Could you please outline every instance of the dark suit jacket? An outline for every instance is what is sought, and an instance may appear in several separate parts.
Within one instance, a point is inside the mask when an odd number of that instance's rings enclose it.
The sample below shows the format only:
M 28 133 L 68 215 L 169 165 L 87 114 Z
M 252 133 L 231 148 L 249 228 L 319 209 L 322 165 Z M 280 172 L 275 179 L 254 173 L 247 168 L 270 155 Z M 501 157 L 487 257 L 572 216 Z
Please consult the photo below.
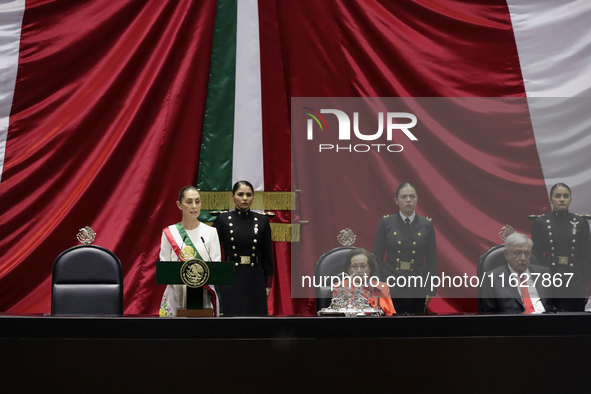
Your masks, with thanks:
M 482 313 L 523 313 L 525 310 L 522 299 L 517 288 L 510 286 L 509 279 L 511 272 L 506 264 L 486 273 L 482 287 Z M 554 287 L 547 287 L 542 285 L 542 277 L 540 276 L 536 283 L 536 288 L 543 304 L 547 312 L 557 312 L 552 300 L 554 296 Z M 551 272 L 548 268 L 529 264 L 529 269 L 531 273 L 538 273 L 542 274 L 546 273 L 551 274 Z M 504 274 L 504 284 L 502 277 Z M 492 273 L 492 282 L 490 277 Z

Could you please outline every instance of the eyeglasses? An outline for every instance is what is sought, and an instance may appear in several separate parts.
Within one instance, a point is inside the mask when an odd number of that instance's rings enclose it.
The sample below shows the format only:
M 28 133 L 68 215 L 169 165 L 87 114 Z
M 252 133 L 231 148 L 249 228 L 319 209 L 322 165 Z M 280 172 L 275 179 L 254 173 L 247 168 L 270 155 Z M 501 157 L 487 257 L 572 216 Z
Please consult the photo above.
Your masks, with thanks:
M 358 265 L 354 264 L 356 265 L 351 265 L 350 268 L 355 269 L 362 269 L 364 270 L 368 268 L 368 264 Z

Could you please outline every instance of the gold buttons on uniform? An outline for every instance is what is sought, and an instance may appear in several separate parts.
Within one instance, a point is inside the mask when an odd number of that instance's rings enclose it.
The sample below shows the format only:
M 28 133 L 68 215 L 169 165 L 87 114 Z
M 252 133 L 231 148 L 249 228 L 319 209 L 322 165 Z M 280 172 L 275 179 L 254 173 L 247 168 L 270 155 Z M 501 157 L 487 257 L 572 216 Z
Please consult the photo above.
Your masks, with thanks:
M 421 233 L 416 234 L 419 236 L 421 236 Z
M 414 259 L 411 259 L 411 263 L 414 263 Z
M 233 225 L 233 223 L 229 223 L 229 226 L 232 227 Z
M 232 238 L 229 240 L 234 241 L 234 237 L 230 237 Z
M 554 249 L 554 247 L 551 247 L 552 252 Z
M 551 239 L 548 241 L 551 243 L 553 243 L 553 240 Z
M 416 242 L 413 241 L 413 245 L 416 245 Z
M 258 221 L 258 218 L 255 217 L 254 220 L 257 221 Z
M 549 223 L 550 223 L 550 220 L 548 218 L 546 222 Z
M 238 266 L 240 264 L 236 263 L 235 262 L 235 266 Z
M 256 250 L 256 247 L 254 246 L 251 248 L 254 250 Z
M 254 253 L 253 252 L 252 257 L 256 257 Z
M 251 266 L 254 266 L 254 263 L 251 263 Z
M 237 257 L 237 255 L 238 254 L 234 253 L 234 257 Z
M 230 230 L 230 234 L 233 234 L 233 230 Z
M 236 248 L 233 244 L 232 249 L 236 249 Z
M 399 246 L 401 243 L 401 241 L 398 241 Z
M 413 249 L 412 254 L 416 254 L 416 253 Z
M 576 240 L 574 239 L 573 238 L 572 243 L 576 243 Z
M 551 229 L 551 226 L 549 225 L 546 227 L 549 229 Z
M 257 243 L 257 239 L 254 239 L 253 242 L 256 243 Z
M 396 261 L 399 262 L 400 260 L 398 257 Z
M 228 216 L 228 219 L 232 219 L 232 216 Z
M 402 251 L 398 250 L 398 254 L 402 253 L 400 252 Z
M 552 236 L 552 232 L 551 233 L 550 231 L 549 236 Z
M 393 232 L 393 235 L 396 236 L 397 234 L 397 232 Z

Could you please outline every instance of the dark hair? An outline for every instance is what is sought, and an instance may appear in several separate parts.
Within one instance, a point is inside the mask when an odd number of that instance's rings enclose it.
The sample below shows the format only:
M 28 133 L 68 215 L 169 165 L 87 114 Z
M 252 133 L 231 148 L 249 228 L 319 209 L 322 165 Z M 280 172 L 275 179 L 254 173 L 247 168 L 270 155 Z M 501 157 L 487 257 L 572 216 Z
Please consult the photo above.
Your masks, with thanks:
M 367 257 L 367 261 L 371 271 L 373 275 L 377 275 L 377 264 L 375 256 L 364 248 L 355 248 L 350 251 L 347 255 L 344 262 L 343 271 L 347 272 L 350 267 L 352 258 L 358 255 L 363 255 Z
M 249 182 L 244 180 L 240 180 L 234 184 L 232 191 L 232 194 L 235 194 L 238 189 L 242 186 L 246 186 L 250 188 L 253 194 L 254 194 L 254 189 L 253 185 Z
M 182 202 L 182 198 L 183 198 L 186 191 L 189 190 L 195 190 L 199 192 L 199 191 L 196 186 L 190 185 L 186 185 L 180 189 L 178 196 L 178 200 L 181 204 Z
M 553 185 L 550 192 L 550 197 L 551 197 L 555 189 L 559 187 L 564 187 L 570 192 L 568 193 L 572 195 L 572 194 L 571 190 L 569 186 L 563 183 L 558 183 L 554 185 Z
M 415 186 L 408 182 L 406 182 L 399 185 L 396 190 L 396 194 L 395 195 L 397 199 L 399 194 L 399 193 L 402 188 L 408 186 L 412 187 L 415 191 L 415 195 L 416 193 L 418 197 L 418 195 L 417 190 Z

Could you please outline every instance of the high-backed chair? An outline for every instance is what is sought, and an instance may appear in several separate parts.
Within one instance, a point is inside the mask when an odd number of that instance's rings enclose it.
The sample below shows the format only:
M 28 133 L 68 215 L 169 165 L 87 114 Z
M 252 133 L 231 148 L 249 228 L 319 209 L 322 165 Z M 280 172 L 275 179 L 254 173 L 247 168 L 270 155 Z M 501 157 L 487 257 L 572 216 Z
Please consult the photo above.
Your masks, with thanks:
M 481 256 L 477 265 L 477 274 L 478 278 L 482 279 L 484 273 L 492 270 L 507 263 L 504 253 L 505 247 L 504 243 L 492 247 Z M 478 301 L 478 310 L 480 314 L 482 311 L 482 291 L 481 287 L 477 287 Z M 530 260 L 530 264 L 537 265 L 541 265 L 538 256 L 532 251 Z
M 58 256 L 53 265 L 51 309 L 52 315 L 83 315 L 88 316 L 119 315 L 123 314 L 123 282 L 122 267 L 120 261 L 110 250 L 94 245 L 81 245 L 69 249 L 63 252 Z
M 315 267 L 315 283 L 324 283 L 321 279 L 326 276 L 331 277 L 337 276 L 343 273 L 343 265 L 346 257 L 350 250 L 355 249 L 355 247 L 338 247 L 322 255 L 318 260 Z M 315 287 L 315 297 L 316 311 L 329 306 L 332 298 L 331 284 L 330 281 L 326 281 L 327 286 Z M 371 276 L 375 276 L 382 278 L 381 266 L 378 262 L 377 267 L 377 272 L 371 272 Z

